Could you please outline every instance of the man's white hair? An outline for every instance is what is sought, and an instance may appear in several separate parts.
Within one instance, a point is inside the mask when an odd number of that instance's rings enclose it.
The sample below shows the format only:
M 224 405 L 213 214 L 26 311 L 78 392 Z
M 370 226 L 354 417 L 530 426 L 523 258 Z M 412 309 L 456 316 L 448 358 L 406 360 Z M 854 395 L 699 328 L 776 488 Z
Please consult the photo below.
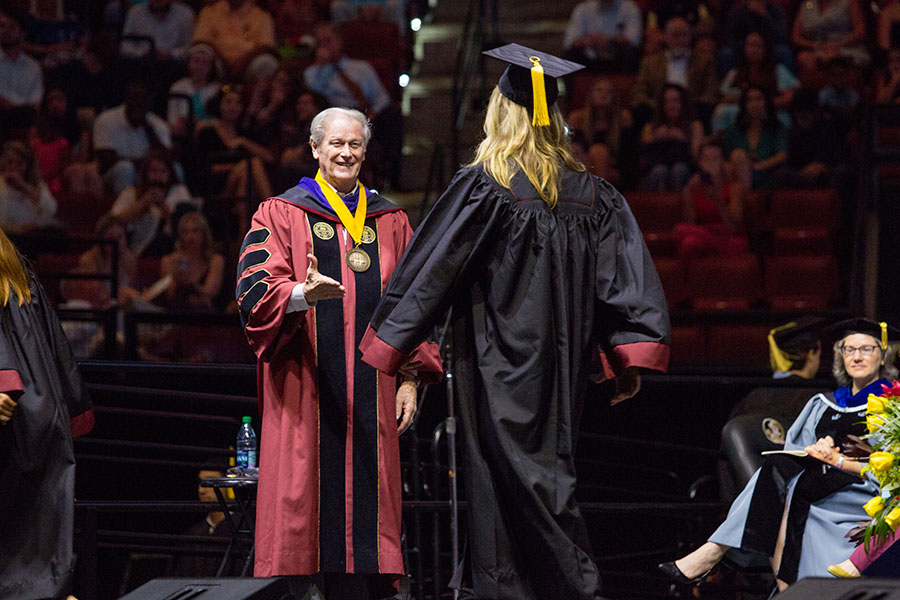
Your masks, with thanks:
M 342 116 L 357 121 L 363 129 L 363 138 L 364 146 L 366 146 L 371 138 L 372 134 L 371 124 L 363 113 L 354 109 L 333 107 L 324 110 L 317 114 L 313 119 L 310 126 L 310 139 L 317 147 L 321 144 L 324 137 L 327 126 L 335 117 Z

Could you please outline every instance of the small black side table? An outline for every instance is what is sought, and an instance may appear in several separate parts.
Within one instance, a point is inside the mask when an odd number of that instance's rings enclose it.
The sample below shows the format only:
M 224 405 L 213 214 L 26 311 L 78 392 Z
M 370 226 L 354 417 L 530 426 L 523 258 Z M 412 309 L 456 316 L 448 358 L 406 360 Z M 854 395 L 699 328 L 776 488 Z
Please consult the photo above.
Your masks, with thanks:
M 258 477 L 213 477 L 201 480 L 201 487 L 209 487 L 213 489 L 231 533 L 231 538 L 216 575 L 218 577 L 222 576 L 233 556 L 243 559 L 243 565 L 240 577 L 251 576 L 255 549 L 254 542 L 255 506 Z M 224 489 L 233 489 L 238 510 L 235 515 L 233 508 L 225 498 Z

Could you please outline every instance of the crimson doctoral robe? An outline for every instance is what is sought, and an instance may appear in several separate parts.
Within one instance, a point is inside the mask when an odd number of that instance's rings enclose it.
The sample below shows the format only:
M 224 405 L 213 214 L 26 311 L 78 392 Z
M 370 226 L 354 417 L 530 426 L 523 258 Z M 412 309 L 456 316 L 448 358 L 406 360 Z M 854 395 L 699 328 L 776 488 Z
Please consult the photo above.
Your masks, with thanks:
M 313 182 L 305 179 L 298 186 L 259 205 L 241 250 L 237 296 L 249 343 L 258 357 L 258 390 L 262 417 L 256 533 L 255 576 L 312 574 L 320 571 L 371 574 L 403 574 L 401 550 L 401 481 L 395 401 L 396 379 L 361 362 L 358 346 L 382 292 L 412 233 L 404 212 L 376 194 L 369 194 L 362 247 L 373 261 L 367 272 L 354 273 L 343 258 L 354 243 Z M 347 292 L 343 299 L 321 301 L 307 311 L 287 312 L 292 289 L 306 278 L 309 253 L 317 257 L 320 272 L 343 283 Z M 424 360 L 423 371 L 441 370 L 435 343 L 421 345 L 409 363 L 411 369 Z

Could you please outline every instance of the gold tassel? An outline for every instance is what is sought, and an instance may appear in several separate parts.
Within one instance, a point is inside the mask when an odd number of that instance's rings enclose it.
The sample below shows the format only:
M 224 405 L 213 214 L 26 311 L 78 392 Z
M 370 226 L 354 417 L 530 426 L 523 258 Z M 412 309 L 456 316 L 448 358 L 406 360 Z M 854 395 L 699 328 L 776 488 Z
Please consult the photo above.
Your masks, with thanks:
M 785 325 L 777 327 L 771 330 L 768 335 L 768 339 L 770 355 L 770 364 L 773 370 L 785 372 L 790 371 L 793 364 L 792 357 L 780 349 L 775 341 L 774 334 L 779 331 L 797 326 L 794 321 Z
M 549 126 L 550 122 L 549 113 L 547 104 L 543 69 L 540 63 L 540 57 L 533 56 L 529 58 L 533 64 L 531 69 L 531 73 L 533 92 L 533 118 L 532 122 L 533 126 Z
M 887 322 L 881 322 L 879 323 L 881 330 L 881 349 L 886 350 L 888 346 L 888 339 Z

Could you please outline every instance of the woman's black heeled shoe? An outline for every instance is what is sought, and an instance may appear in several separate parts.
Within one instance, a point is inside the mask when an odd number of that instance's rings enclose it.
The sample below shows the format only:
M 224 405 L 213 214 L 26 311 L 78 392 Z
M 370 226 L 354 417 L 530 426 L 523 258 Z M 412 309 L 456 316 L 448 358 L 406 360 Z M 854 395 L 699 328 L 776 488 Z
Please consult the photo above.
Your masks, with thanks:
M 674 583 L 681 585 L 689 585 L 699 583 L 712 573 L 715 568 L 715 566 L 704 573 L 694 578 L 689 578 L 678 568 L 674 562 L 667 562 L 658 564 L 659 570 L 669 578 Z

